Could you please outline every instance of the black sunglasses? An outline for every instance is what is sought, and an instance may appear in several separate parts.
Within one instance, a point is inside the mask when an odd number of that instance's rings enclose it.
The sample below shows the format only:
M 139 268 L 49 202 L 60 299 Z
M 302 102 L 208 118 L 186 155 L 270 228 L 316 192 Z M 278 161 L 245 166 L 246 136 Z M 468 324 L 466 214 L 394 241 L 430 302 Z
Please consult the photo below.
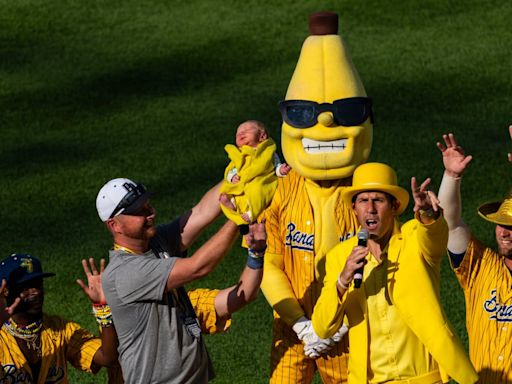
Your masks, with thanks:
M 320 113 L 328 111 L 332 113 L 336 124 L 349 127 L 361 125 L 369 116 L 373 124 L 373 119 L 372 102 L 370 98 L 362 97 L 355 97 L 336 100 L 332 103 L 324 103 L 320 104 L 314 101 L 300 100 L 288 100 L 280 101 L 278 104 L 283 120 L 288 124 L 296 128 L 308 128 L 317 124 L 317 120 Z
M 132 213 L 128 212 L 128 208 L 134 204 L 139 198 L 147 192 L 146 188 L 143 184 L 139 183 L 137 185 L 130 183 L 124 183 L 123 186 L 128 192 L 121 200 L 111 214 L 109 218 L 112 218 L 119 212 L 123 209 L 126 210 L 122 213 Z

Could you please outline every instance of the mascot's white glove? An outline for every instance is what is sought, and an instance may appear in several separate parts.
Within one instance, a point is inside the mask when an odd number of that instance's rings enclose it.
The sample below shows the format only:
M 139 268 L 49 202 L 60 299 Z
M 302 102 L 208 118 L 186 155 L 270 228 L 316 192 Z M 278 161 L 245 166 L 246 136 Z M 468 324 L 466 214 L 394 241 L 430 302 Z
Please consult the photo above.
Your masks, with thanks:
M 348 329 L 347 325 L 343 324 L 342 325 L 338 331 L 331 337 L 332 339 L 335 343 L 339 342 L 348 331 Z
M 323 339 L 318 336 L 313 329 L 311 321 L 304 317 L 301 317 L 292 327 L 299 339 L 303 342 L 304 346 L 304 352 L 306 356 L 312 358 L 316 358 L 327 351 L 333 346 L 335 342 L 333 338 Z

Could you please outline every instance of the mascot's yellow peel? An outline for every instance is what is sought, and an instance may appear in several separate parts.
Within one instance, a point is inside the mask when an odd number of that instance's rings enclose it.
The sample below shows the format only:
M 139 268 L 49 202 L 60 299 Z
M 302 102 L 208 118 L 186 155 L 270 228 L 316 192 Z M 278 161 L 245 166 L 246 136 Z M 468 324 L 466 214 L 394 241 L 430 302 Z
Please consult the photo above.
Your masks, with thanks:
M 368 159 L 372 143 L 373 126 L 370 117 L 360 125 L 347 127 L 337 124 L 332 117 L 324 116 L 330 112 L 324 112 L 319 115 L 317 124 L 308 128 L 296 128 L 284 122 L 282 126 L 282 149 L 287 163 L 301 175 L 311 180 L 331 180 L 345 178 L 351 176 L 356 167 Z M 310 35 L 304 42 L 298 62 L 287 91 L 286 100 L 306 100 L 321 103 L 331 103 L 336 100 L 354 97 L 366 97 L 366 92 L 343 41 L 337 33 L 337 22 L 335 28 L 327 27 L 322 30 L 322 35 Z

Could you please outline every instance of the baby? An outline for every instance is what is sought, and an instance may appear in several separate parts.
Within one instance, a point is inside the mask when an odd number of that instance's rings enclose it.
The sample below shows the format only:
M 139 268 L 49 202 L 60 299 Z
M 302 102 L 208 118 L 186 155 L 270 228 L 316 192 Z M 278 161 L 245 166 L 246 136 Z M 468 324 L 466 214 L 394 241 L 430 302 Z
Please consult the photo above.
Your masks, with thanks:
M 277 184 L 276 176 L 283 177 L 289 173 L 290 169 L 287 163 L 282 163 L 276 151 L 276 146 L 273 140 L 269 137 L 265 126 L 261 121 L 249 120 L 239 125 L 236 132 L 236 147 L 232 145 L 226 145 L 225 149 L 231 160 L 225 172 L 225 181 L 221 189 L 220 201 L 224 212 L 232 220 L 234 211 L 242 220 L 235 220 L 239 225 L 252 223 L 266 206 L 270 203 Z

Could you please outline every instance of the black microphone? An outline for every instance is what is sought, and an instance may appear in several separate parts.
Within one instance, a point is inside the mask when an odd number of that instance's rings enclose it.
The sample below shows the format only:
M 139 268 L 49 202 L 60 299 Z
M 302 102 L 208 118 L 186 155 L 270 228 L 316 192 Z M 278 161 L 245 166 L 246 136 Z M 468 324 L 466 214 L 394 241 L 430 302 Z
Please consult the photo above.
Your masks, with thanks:
M 357 234 L 358 242 L 358 246 L 361 246 L 366 247 L 369 236 L 369 232 L 365 229 L 361 229 Z M 359 289 L 362 283 L 363 276 L 364 264 L 363 265 L 355 271 L 354 278 L 354 287 Z

